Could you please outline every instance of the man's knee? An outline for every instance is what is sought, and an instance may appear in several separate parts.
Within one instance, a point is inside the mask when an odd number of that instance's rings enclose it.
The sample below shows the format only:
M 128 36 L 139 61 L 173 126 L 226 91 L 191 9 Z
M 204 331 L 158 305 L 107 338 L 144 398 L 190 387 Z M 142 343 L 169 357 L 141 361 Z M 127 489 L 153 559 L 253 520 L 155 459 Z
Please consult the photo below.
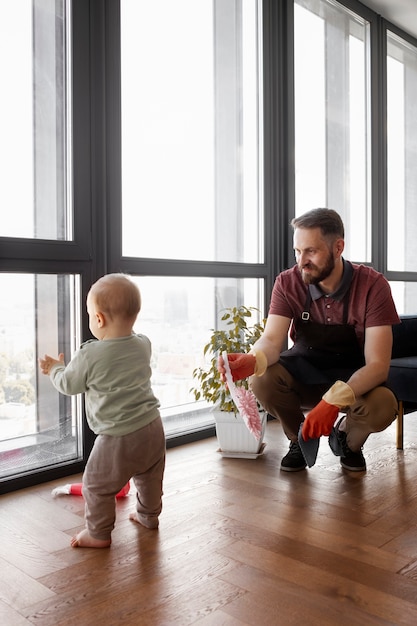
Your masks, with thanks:
M 357 400 L 356 404 L 351 406 L 347 416 L 346 429 L 348 436 L 348 445 L 354 450 L 358 449 L 366 440 L 369 434 L 383 431 L 393 422 L 397 415 L 398 411 L 398 403 L 392 391 L 386 387 L 381 386 L 372 390 Z
M 385 429 L 393 422 L 397 415 L 398 411 L 398 403 L 394 394 L 389 388 L 382 386 L 376 388 L 367 394 L 368 412 L 368 421 L 371 432 L 379 432 Z

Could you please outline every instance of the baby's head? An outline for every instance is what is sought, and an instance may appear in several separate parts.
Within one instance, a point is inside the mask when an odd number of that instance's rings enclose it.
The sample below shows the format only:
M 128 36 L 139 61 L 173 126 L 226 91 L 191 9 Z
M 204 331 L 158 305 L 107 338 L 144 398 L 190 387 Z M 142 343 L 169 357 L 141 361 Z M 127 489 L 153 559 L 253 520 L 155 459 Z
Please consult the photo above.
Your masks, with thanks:
M 87 302 L 93 303 L 95 311 L 103 314 L 109 323 L 129 324 L 133 325 L 141 308 L 141 297 L 139 289 L 129 276 L 119 273 L 104 275 L 92 285 L 88 295 Z

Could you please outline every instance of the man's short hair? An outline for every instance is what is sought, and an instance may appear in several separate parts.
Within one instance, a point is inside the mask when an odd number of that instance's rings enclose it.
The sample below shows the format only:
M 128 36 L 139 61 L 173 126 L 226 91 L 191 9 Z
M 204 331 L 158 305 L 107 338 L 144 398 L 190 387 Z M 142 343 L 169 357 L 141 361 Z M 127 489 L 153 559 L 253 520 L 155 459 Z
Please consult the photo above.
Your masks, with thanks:
M 344 227 L 343 222 L 339 214 L 335 210 L 324 208 L 317 208 L 309 211 L 298 217 L 295 217 L 291 222 L 293 229 L 300 228 L 308 229 L 319 228 L 321 230 L 323 237 L 341 238 L 344 239 Z

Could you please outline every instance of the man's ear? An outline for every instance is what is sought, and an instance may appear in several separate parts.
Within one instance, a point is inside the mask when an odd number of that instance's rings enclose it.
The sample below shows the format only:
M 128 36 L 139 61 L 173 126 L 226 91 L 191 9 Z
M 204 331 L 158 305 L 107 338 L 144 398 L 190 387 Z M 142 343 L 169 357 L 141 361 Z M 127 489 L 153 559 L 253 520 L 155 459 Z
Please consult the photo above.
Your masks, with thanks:
M 344 248 L 344 241 L 342 238 L 338 238 L 335 243 L 335 247 L 336 251 L 339 257 L 343 252 Z

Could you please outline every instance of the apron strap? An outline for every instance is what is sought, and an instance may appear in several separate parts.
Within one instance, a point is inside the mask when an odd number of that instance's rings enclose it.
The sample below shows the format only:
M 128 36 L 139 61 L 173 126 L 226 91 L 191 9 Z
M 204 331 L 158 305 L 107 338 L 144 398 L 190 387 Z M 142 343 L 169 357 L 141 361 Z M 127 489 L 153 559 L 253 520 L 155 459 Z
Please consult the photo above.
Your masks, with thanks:
M 308 287 L 306 296 L 306 300 L 304 306 L 304 310 L 301 315 L 301 320 L 304 322 L 308 322 L 310 319 L 310 308 L 312 300 L 310 289 L 310 287 Z M 347 326 L 348 318 L 348 310 L 349 304 L 350 286 L 349 288 L 344 296 L 343 301 L 343 324 Z
M 304 310 L 301 315 L 301 320 L 304 322 L 308 322 L 310 318 L 310 310 L 311 302 L 312 298 L 311 297 L 310 288 L 308 287 L 304 306 Z

